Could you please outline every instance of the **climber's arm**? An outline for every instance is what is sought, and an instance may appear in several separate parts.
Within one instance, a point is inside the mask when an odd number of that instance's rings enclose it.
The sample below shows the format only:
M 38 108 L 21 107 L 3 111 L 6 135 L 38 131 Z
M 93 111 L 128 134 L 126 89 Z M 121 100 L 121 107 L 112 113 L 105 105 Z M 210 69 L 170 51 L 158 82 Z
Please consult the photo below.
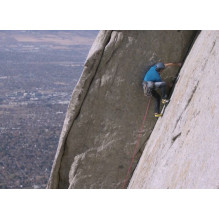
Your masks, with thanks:
M 177 66 L 181 67 L 182 65 L 182 63 L 165 63 L 165 65 L 164 63 L 165 67 L 172 66 Z

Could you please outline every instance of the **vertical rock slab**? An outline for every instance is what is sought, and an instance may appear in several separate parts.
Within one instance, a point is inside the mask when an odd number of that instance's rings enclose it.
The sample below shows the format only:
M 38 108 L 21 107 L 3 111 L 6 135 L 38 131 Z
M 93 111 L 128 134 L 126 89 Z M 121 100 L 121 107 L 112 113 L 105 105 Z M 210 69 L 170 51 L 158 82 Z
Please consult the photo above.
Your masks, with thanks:
M 143 94 L 142 87 L 142 82 L 146 69 L 152 64 L 159 61 L 168 62 L 181 62 L 185 57 L 197 31 L 100 31 L 90 51 L 81 77 L 73 93 L 64 124 L 48 185 L 48 188 L 120 188 L 124 180 L 133 151 L 138 133 L 144 114 L 147 101 Z M 153 116 L 153 107 L 151 107 L 145 123 L 144 132 L 138 152 L 134 162 L 133 171 L 141 155 L 141 149 L 145 144 L 157 120 Z M 166 71 L 165 78 L 168 79 L 175 75 L 178 70 L 176 67 Z
M 219 31 L 202 31 L 198 37 L 181 70 L 179 79 L 170 102 L 163 117 L 159 119 L 147 143 L 142 156 L 129 185 L 129 189 L 136 188 L 150 188 L 154 189 L 159 188 L 165 189 L 166 188 L 175 189 L 179 188 L 200 189 L 208 189 L 219 188 L 219 92 L 219 74 L 218 70 L 219 50 Z

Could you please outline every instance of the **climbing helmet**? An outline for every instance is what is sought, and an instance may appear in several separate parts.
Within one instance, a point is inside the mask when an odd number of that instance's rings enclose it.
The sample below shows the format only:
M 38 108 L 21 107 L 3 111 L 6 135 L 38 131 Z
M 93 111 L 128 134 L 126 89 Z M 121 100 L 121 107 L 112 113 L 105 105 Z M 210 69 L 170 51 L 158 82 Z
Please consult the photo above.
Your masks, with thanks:
M 157 71 L 165 69 L 165 65 L 161 62 L 155 64 L 156 68 L 156 72 Z

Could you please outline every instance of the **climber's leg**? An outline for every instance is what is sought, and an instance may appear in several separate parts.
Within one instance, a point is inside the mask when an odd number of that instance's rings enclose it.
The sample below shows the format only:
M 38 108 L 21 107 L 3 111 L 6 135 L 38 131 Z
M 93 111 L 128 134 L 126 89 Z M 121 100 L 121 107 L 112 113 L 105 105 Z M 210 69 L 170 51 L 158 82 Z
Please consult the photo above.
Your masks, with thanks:
M 160 102 L 161 98 L 159 94 L 154 90 L 151 91 L 151 92 L 154 99 L 155 100 L 154 111 L 155 114 L 159 114 L 160 110 Z

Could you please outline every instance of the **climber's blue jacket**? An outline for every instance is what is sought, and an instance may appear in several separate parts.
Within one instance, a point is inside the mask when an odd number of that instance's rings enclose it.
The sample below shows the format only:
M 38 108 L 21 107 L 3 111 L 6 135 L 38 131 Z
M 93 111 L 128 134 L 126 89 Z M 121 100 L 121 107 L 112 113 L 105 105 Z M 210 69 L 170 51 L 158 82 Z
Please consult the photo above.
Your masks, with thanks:
M 162 81 L 162 80 L 159 74 L 156 70 L 156 68 L 155 70 L 156 66 L 154 64 L 147 72 L 144 78 L 144 81 L 160 82 Z

